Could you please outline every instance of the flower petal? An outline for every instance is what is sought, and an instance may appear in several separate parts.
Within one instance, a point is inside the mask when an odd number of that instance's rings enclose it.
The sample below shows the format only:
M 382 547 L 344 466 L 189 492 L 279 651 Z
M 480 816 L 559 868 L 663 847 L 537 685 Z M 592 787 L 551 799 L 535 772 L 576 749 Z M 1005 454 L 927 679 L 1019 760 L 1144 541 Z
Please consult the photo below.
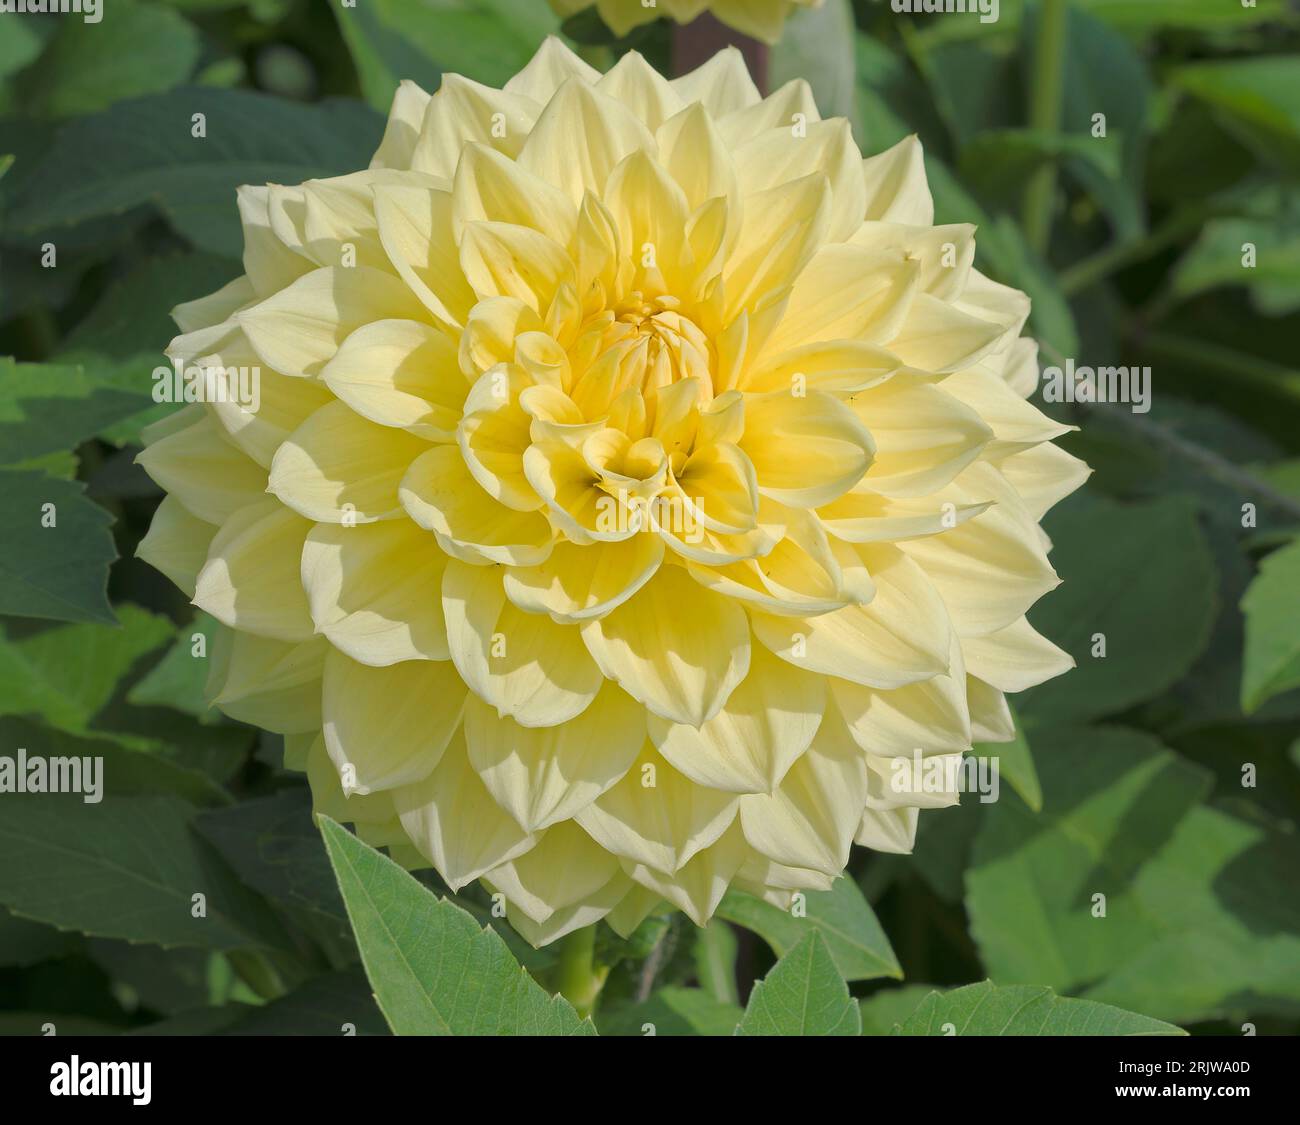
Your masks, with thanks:
M 496 867 L 527 852 L 536 844 L 536 837 L 522 831 L 513 819 L 495 802 L 469 762 L 462 735 L 454 735 L 434 770 L 422 780 L 393 790 L 393 802 L 402 825 L 419 852 L 429 860 L 452 889 L 457 890 Z
M 292 642 L 306 641 L 315 634 L 300 576 L 300 561 L 306 536 L 313 524 L 272 498 L 265 498 L 242 509 L 225 522 L 211 542 L 208 559 L 197 578 L 194 604 L 230 627 L 261 636 Z
M 749 632 L 743 611 L 728 599 L 704 589 L 679 566 L 663 566 L 636 595 L 604 617 L 582 624 L 582 638 L 602 672 L 661 718 L 697 726 L 717 713 L 749 669 Z
M 671 875 L 703 849 L 716 841 L 734 821 L 738 805 L 737 795 L 704 788 L 673 769 L 647 741 L 636 761 L 617 784 L 576 814 L 575 820 L 600 844 L 613 853 Z
M 544 515 L 536 511 L 520 512 L 497 503 L 473 478 L 458 447 L 449 445 L 435 447 L 418 456 L 403 478 L 399 493 L 404 509 L 418 525 L 438 533 L 453 545 L 469 552 L 476 560 L 524 566 L 539 564 L 550 554 L 555 534 Z
M 896 548 L 883 543 L 855 547 L 876 586 L 876 595 L 868 605 L 852 605 L 812 618 L 778 617 L 751 611 L 753 630 L 758 639 L 778 656 L 797 667 L 830 676 L 838 676 L 868 687 L 892 689 L 945 673 L 949 667 L 951 628 L 944 605 L 922 570 Z
M 662 756 L 691 781 L 708 788 L 737 793 L 770 792 L 810 744 L 819 726 L 825 704 L 825 685 L 820 677 L 795 669 L 769 654 L 762 646 L 753 645 L 749 672 L 719 712 L 700 727 L 671 723 L 651 714 L 648 721 L 650 736 Z
M 409 660 L 448 660 L 449 654 L 440 598 L 429 593 L 439 586 L 448 559 L 431 534 L 404 519 L 361 525 L 317 524 L 309 533 L 302 552 L 301 578 L 315 626 L 336 648 L 365 665 L 382 666 Z
M 403 476 L 413 460 L 430 447 L 418 437 L 365 420 L 342 402 L 332 402 L 314 413 L 279 447 L 272 464 L 267 488 L 291 508 L 317 522 L 350 524 L 395 518 L 403 514 L 397 491 Z
M 569 722 L 553 727 L 524 728 L 509 718 L 498 717 L 492 707 L 472 696 L 466 709 L 465 734 L 470 761 L 498 803 L 527 831 L 537 831 L 571 818 L 619 781 L 633 765 L 645 741 L 644 709 L 616 686 L 607 682 L 584 712 Z
M 459 369 L 456 343 L 445 332 L 413 320 L 380 320 L 364 326 L 349 335 L 321 373 L 322 380 L 336 396 L 363 417 L 384 426 L 399 427 L 432 441 L 452 441 L 470 385 Z
M 243 329 L 253 349 L 267 366 L 287 376 L 310 377 L 318 375 L 349 334 L 366 323 L 387 318 L 420 318 L 423 307 L 396 276 L 360 264 L 353 268 L 325 267 L 304 275 L 286 288 L 236 314 L 234 319 Z
M 460 724 L 468 692 L 451 663 L 419 660 L 378 668 L 361 664 L 332 649 L 325 659 L 323 686 L 323 731 L 329 755 L 340 773 L 345 793 L 367 793 L 395 788 L 427 778 L 437 765 Z
M 475 567 L 453 559 L 448 565 L 441 584 L 451 657 L 464 680 L 478 697 L 495 707 L 499 716 L 511 716 L 522 725 L 532 727 L 554 726 L 577 717 L 591 703 L 602 683 L 600 671 L 587 652 L 575 626 L 560 625 L 543 616 L 524 613 L 505 601 L 500 567 Z

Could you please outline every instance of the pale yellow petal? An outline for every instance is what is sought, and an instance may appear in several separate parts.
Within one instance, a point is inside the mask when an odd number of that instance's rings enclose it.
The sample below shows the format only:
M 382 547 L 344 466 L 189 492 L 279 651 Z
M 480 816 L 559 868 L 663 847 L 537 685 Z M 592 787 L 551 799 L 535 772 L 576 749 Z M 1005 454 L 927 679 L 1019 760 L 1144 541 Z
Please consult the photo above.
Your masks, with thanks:
M 481 560 L 529 567 L 545 561 L 550 554 L 555 534 L 544 515 L 536 511 L 520 512 L 498 503 L 474 480 L 457 445 L 442 445 L 426 451 L 413 462 L 404 477 L 399 492 L 404 509 L 417 524 L 432 531 Z
M 272 464 L 267 488 L 290 507 L 312 520 L 329 523 L 362 523 L 402 516 L 398 487 L 411 462 L 430 447 L 425 441 L 405 432 L 378 425 L 358 415 L 342 402 L 332 402 L 314 413 L 279 447 Z
M 419 318 L 423 307 L 396 276 L 361 265 L 351 268 L 325 267 L 304 275 L 286 288 L 235 315 L 235 319 L 243 329 L 253 349 L 270 368 L 287 376 L 316 377 L 350 333 L 365 324 L 385 318 Z
M 1036 685 L 1063 673 L 1075 665 L 1068 654 L 1039 633 L 1023 618 L 995 632 L 962 639 L 962 648 L 968 672 L 1003 692 L 1017 692 Z
M 897 375 L 882 384 L 851 395 L 849 405 L 870 431 L 875 443 L 875 459 L 861 483 L 861 489 L 894 498 L 924 496 L 941 488 L 978 457 L 993 436 L 991 429 L 976 412 L 938 387 Z
M 801 396 L 785 390 L 745 396 L 745 432 L 740 445 L 756 471 L 759 491 L 787 505 L 813 507 L 830 502 L 857 484 L 871 465 L 876 450 L 872 435 L 853 410 L 827 392 L 811 389 Z
M 196 518 L 217 525 L 222 524 L 236 512 L 263 497 L 267 487 L 267 471 L 230 442 L 205 408 L 199 407 L 195 422 L 172 430 L 150 443 L 135 459 L 154 481 Z
M 513 819 L 496 803 L 469 762 L 461 733 L 453 735 L 435 769 L 424 779 L 392 790 L 392 800 L 403 826 L 416 848 L 429 860 L 452 889 L 457 890 L 496 867 L 527 852 L 536 842 L 536 837 L 523 832 Z
M 450 659 L 440 597 L 435 596 L 448 560 L 430 533 L 404 519 L 357 525 L 318 524 L 310 531 L 303 548 L 301 575 L 315 626 L 336 648 L 364 664 L 382 666 L 408 660 L 445 660 Z
M 264 498 L 232 515 L 212 539 L 207 561 L 197 577 L 194 604 L 231 628 L 282 641 L 299 642 L 312 638 L 314 629 L 300 577 L 300 561 L 306 536 L 313 524 L 273 498 Z
M 399 84 L 391 104 L 382 140 L 371 162 L 371 167 L 410 169 L 415 146 L 419 137 L 424 115 L 431 96 L 415 83 L 404 79 Z
M 204 694 L 230 718 L 279 733 L 319 730 L 321 723 L 321 681 L 328 644 L 322 636 L 297 645 L 224 628 L 219 629 L 210 656 L 211 664 Z
M 932 225 L 934 209 L 926 178 L 923 154 L 919 141 L 913 134 L 883 152 L 865 159 L 862 166 L 867 192 L 864 219 L 922 226 Z
M 670 874 L 640 863 L 624 864 L 629 875 L 644 887 L 683 911 L 698 926 L 705 926 L 712 917 L 733 879 L 750 852 L 737 821 L 715 842 Z
M 653 135 L 630 109 L 606 94 L 600 92 L 578 76 L 564 82 L 546 104 L 519 155 L 519 163 L 563 191 L 576 207 L 587 191 L 601 194 L 612 169 L 636 148 L 653 152 L 655 147 Z
M 735 820 L 739 799 L 735 794 L 704 788 L 677 772 L 647 741 L 639 757 L 617 784 L 575 815 L 577 822 L 604 848 L 635 863 L 639 863 L 669 874 L 676 872 L 702 850 L 716 841 Z
M 432 441 L 452 441 L 470 385 L 459 369 L 456 343 L 449 335 L 429 325 L 411 320 L 381 320 L 364 326 L 350 334 L 320 374 L 328 389 L 357 413 L 381 425 L 399 427 Z
M 216 525 L 202 521 L 188 511 L 173 495 L 164 496 L 155 512 L 146 535 L 137 546 L 136 556 L 157 569 L 189 596 L 193 598 L 197 576 L 206 562 L 209 545 L 219 529 Z
M 866 686 L 892 690 L 948 671 L 952 630 L 943 603 L 922 570 L 899 550 L 885 543 L 856 546 L 876 587 L 876 595 L 868 605 L 851 605 L 819 616 L 803 619 L 750 612 L 755 635 L 773 652 L 793 665 L 822 674 L 842 677 Z
M 642 533 L 619 541 L 579 545 L 563 540 L 557 541 L 547 559 L 533 567 L 511 566 L 503 577 L 506 596 L 522 610 L 533 613 L 549 613 L 556 621 L 577 622 L 606 614 L 626 602 L 657 572 L 664 555 L 664 543 L 656 534 Z
M 519 858 L 494 869 L 484 879 L 494 888 L 504 894 L 510 905 L 521 911 L 534 923 L 543 924 L 558 912 L 597 896 L 622 871 L 616 857 L 601 849 L 577 824 L 566 822 L 554 826 L 543 835 L 534 848 Z M 620 884 L 620 898 L 627 890 Z
M 833 876 L 844 870 L 867 797 L 867 770 L 864 755 L 849 736 L 842 720 L 831 706 L 811 746 L 793 765 L 773 794 L 746 795 L 740 799 L 740 820 L 747 842 L 770 859 L 784 865 L 807 868 Z
M 735 690 L 721 711 L 698 728 L 649 716 L 649 733 L 661 755 L 690 780 L 708 788 L 737 793 L 770 792 L 812 741 L 820 722 L 826 699 L 823 679 L 785 664 L 758 645 L 753 645 L 748 675 Z
M 500 567 L 476 567 L 452 559 L 443 576 L 442 595 L 451 657 L 464 680 L 479 698 L 495 707 L 499 715 L 513 717 L 520 725 L 534 727 L 553 726 L 574 719 L 591 703 L 602 683 L 601 672 L 587 652 L 576 626 L 560 625 L 541 615 L 523 613 L 505 600 Z
M 373 190 L 379 237 L 390 262 L 410 291 L 438 322 L 454 329 L 463 326 L 476 297 L 461 269 L 457 244 L 453 236 L 452 221 L 453 200 L 450 192 L 402 185 L 377 185 Z
M 493 708 L 472 696 L 465 711 L 465 735 L 470 761 L 496 800 L 527 832 L 544 829 L 574 816 L 622 778 L 636 760 L 645 740 L 645 710 L 616 686 L 606 682 L 588 708 L 571 721 L 553 727 L 522 727 L 510 718 L 499 717 Z
M 330 651 L 325 660 L 323 686 L 323 729 L 327 750 L 340 775 L 345 793 L 366 793 L 392 789 L 427 778 L 437 765 L 460 724 L 468 691 L 449 662 L 416 660 L 379 668 L 360 664 L 335 649 Z
M 727 599 L 704 589 L 679 566 L 663 566 L 639 592 L 606 616 L 581 625 L 582 638 L 604 675 L 615 681 L 650 710 L 665 719 L 697 726 L 716 714 L 748 671 L 750 640 L 744 611 Z

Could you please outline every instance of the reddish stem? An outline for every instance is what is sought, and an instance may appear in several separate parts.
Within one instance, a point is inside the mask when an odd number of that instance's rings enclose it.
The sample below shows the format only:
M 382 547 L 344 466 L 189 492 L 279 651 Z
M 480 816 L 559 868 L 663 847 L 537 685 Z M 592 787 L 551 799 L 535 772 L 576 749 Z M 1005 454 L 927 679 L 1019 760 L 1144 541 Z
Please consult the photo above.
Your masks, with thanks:
M 672 24 L 672 68 L 675 76 L 681 76 L 706 62 L 726 46 L 734 46 L 741 51 L 749 71 L 761 94 L 768 93 L 768 73 L 769 49 L 767 45 L 740 33 L 723 24 L 706 12 L 688 25 Z

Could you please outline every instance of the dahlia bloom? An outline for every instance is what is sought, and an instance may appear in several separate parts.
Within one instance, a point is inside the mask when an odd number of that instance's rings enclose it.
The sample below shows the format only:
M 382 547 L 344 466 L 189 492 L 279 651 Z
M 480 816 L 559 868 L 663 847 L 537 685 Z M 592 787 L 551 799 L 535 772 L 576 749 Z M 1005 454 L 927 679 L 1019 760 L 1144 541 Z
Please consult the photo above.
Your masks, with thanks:
M 286 735 L 286 763 L 307 773 L 317 806 L 411 868 L 434 866 L 454 889 L 479 878 L 505 898 L 513 925 L 538 945 L 603 917 L 624 934 L 664 901 L 704 924 L 732 883 L 781 904 L 797 889 L 829 887 L 853 845 L 907 852 L 921 807 L 954 803 L 956 795 L 897 787 L 896 759 L 953 755 L 1014 733 L 1004 696 L 1063 672 L 1071 660 L 1026 623 L 1025 609 L 1057 583 L 1038 521 L 1088 470 L 1051 443 L 1064 429 L 1024 400 L 1036 383 L 1036 344 L 1020 337 L 1029 301 L 973 269 L 973 227 L 937 226 L 915 138 L 863 160 L 843 119 L 821 121 L 802 80 L 760 99 L 734 49 L 672 82 L 631 53 L 602 77 L 553 39 L 500 92 L 449 74 L 435 96 L 403 83 L 371 168 L 338 178 L 241 189 L 245 275 L 211 296 L 178 307 L 170 357 L 217 372 L 260 369 L 257 409 L 213 393 L 154 427 L 139 461 L 167 492 L 140 552 L 220 622 L 208 692 L 227 715 Z
M 771 44 L 780 38 L 785 21 L 796 7 L 819 7 L 824 0 L 550 0 L 552 9 L 563 19 L 594 6 L 602 21 L 618 36 L 625 36 L 633 30 L 662 16 L 669 16 L 678 23 L 688 23 L 707 11 L 719 20 L 744 34 Z

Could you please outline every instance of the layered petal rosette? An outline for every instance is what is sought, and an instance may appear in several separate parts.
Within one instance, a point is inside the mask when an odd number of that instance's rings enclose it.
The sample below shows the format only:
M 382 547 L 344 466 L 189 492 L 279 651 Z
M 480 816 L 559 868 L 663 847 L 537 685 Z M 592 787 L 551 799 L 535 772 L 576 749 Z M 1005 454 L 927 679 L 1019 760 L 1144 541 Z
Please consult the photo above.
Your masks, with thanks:
M 603 23 L 620 37 L 661 17 L 668 17 L 680 24 L 688 23 L 705 13 L 712 14 L 721 22 L 744 34 L 770 44 L 780 38 L 786 20 L 795 9 L 820 7 L 824 0 L 550 0 L 551 8 L 563 19 L 594 8 Z
M 1029 301 L 973 269 L 973 227 L 936 225 L 915 139 L 863 159 L 844 120 L 821 120 L 802 80 L 761 99 L 734 50 L 671 82 L 630 53 L 603 77 L 553 40 L 500 92 L 449 74 L 435 96 L 404 83 L 370 169 L 337 178 L 241 190 L 245 275 L 211 296 L 179 307 L 170 356 L 204 368 L 260 372 L 257 409 L 217 394 L 154 427 L 140 461 L 167 493 L 140 552 L 221 623 L 209 693 L 226 714 L 286 735 L 286 762 L 307 772 L 317 805 L 411 868 L 433 865 L 452 888 L 480 879 L 505 898 L 512 923 L 536 944 L 602 918 L 624 933 L 664 901 L 703 924 L 733 883 L 781 904 L 797 889 L 827 887 L 845 866 L 851 845 L 907 852 L 919 810 L 957 797 L 899 785 L 898 760 L 959 756 L 973 744 L 1013 735 L 1005 696 L 1065 671 L 1071 660 L 1028 625 L 1024 611 L 1057 583 L 1038 521 L 1088 470 L 1051 443 L 1064 429 L 1025 401 L 1036 382 L 1036 345 L 1020 336 Z

